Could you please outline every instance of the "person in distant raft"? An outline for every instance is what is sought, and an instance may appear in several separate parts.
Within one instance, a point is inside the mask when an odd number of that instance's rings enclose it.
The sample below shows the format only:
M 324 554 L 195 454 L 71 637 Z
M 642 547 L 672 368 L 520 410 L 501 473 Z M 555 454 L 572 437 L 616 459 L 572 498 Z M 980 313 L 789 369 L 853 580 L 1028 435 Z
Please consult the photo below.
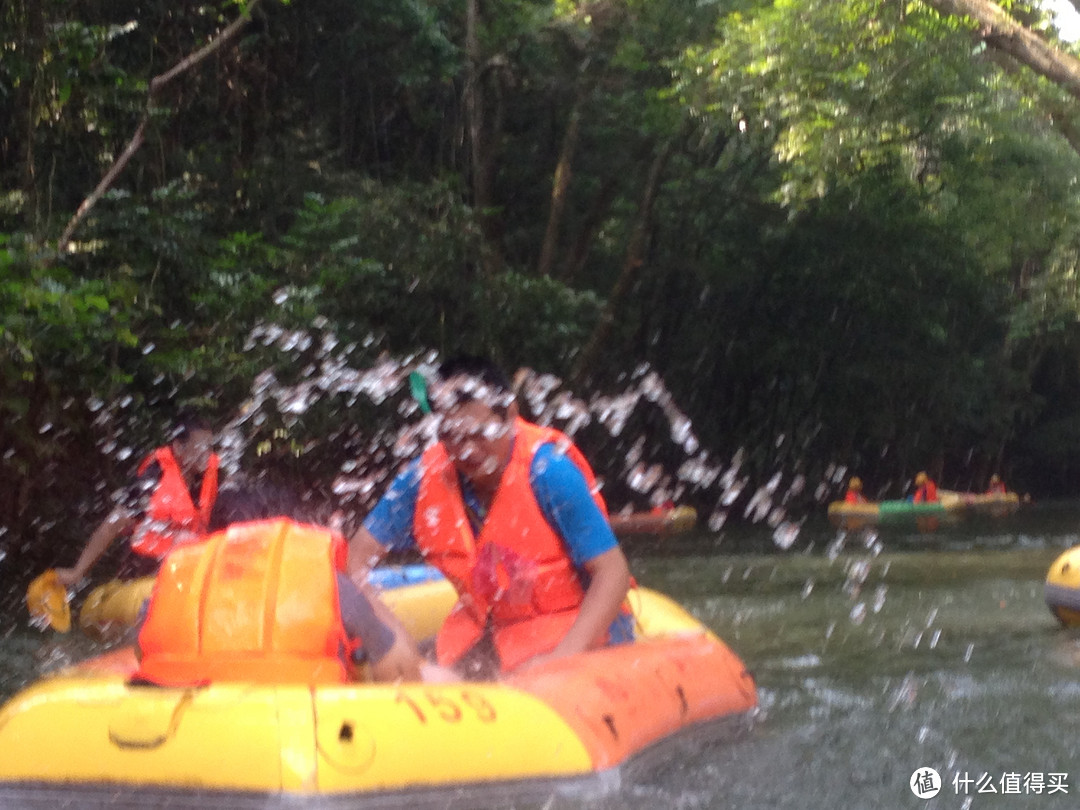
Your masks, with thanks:
M 482 358 L 458 357 L 441 364 L 432 391 L 432 407 L 440 417 L 439 440 L 399 474 L 350 541 L 349 564 L 354 581 L 364 581 L 369 570 L 389 551 L 417 550 L 450 579 L 460 598 L 435 639 L 437 660 L 471 678 L 487 677 L 634 637 L 632 617 L 624 603 L 630 583 L 629 564 L 612 531 L 591 468 L 567 435 L 520 419 L 510 382 L 496 365 Z
M 844 499 L 845 503 L 857 504 L 858 503 L 866 503 L 867 500 L 862 491 L 863 487 L 861 479 L 853 475 L 849 481 L 847 490 Z
M 987 490 L 987 494 L 997 495 L 998 494 L 1003 495 L 1007 493 L 1006 486 L 998 474 L 992 474 L 989 480 L 989 485 Z
M 153 574 L 164 556 L 173 546 L 201 538 L 205 535 L 218 488 L 219 459 L 212 447 L 213 434 L 202 419 L 192 414 L 184 414 L 176 421 L 172 440 L 154 451 L 139 465 L 137 482 L 127 490 L 123 499 L 96 528 L 73 567 L 56 569 L 57 580 L 68 588 L 82 580 L 114 540 L 122 534 L 129 534 L 128 551 L 120 565 L 117 578 L 131 579 Z
M 140 663 L 135 679 L 164 686 L 185 686 L 217 681 L 272 683 L 342 683 L 360 675 L 359 665 L 366 662 L 373 680 L 447 680 L 446 673 L 426 663 L 410 637 L 387 622 L 389 610 L 370 589 L 358 587 L 343 573 L 347 551 L 344 539 L 332 530 L 285 516 L 299 513 L 281 493 L 255 486 L 242 490 L 224 490 L 214 517 L 227 527 L 208 536 L 203 542 L 173 548 L 161 565 L 136 647 Z
M 939 501 L 937 486 L 935 482 L 929 478 L 925 471 L 920 471 L 915 477 L 914 482 L 916 489 L 912 499 L 914 503 L 932 503 Z

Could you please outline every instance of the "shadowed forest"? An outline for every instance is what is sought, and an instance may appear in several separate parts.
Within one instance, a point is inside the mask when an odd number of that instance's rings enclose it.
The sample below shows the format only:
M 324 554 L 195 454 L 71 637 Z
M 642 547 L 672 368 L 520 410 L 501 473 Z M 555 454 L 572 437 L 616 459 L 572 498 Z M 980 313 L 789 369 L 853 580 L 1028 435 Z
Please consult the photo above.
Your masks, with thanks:
M 819 511 L 854 470 L 874 497 L 901 496 L 921 468 L 951 489 L 982 489 L 992 471 L 1039 499 L 1080 490 L 1080 62 L 1037 4 L 890 0 L 596 0 L 227 0 L 177 4 L 158 0 L 9 0 L 0 9 L 0 542 L 4 555 L 55 559 L 56 545 L 78 539 L 182 405 L 239 426 L 241 465 L 334 495 L 331 482 L 359 458 L 380 462 L 372 437 L 401 424 L 407 390 L 320 385 L 329 365 L 362 371 L 468 351 L 558 377 L 579 398 L 617 394 L 655 374 L 693 427 L 694 446 L 739 473 L 742 497 L 785 492 Z M 601 472 L 633 455 L 644 463 L 681 464 L 667 421 L 641 406 L 618 439 L 580 440 Z M 236 421 L 271 382 L 318 393 L 296 408 L 266 405 L 254 420 Z M 689 472 L 677 494 L 711 514 L 717 499 Z

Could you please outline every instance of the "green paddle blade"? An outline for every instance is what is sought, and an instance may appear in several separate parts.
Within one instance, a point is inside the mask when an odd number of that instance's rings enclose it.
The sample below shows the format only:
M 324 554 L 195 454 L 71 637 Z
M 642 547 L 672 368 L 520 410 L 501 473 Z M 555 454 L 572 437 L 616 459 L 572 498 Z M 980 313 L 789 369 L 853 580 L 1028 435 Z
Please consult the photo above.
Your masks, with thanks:
M 425 414 L 431 414 L 431 407 L 428 399 L 426 379 L 419 372 L 414 371 L 409 374 L 409 383 L 411 395 L 418 404 L 421 410 Z

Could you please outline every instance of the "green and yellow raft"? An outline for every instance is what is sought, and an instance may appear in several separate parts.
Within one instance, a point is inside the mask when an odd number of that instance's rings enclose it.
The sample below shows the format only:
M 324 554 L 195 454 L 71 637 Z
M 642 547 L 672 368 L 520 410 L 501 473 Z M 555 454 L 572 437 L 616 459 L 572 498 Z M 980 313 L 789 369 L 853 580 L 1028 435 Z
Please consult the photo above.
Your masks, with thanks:
M 889 500 L 861 503 L 833 502 L 828 505 L 828 516 L 835 523 L 863 522 L 867 523 L 909 520 L 962 514 L 968 511 L 996 515 L 1012 511 L 1019 507 L 1019 496 L 1014 492 L 999 494 L 987 494 L 939 490 L 939 500 L 934 502 L 915 503 L 909 500 Z
M 146 807 L 164 801 L 231 807 L 297 802 L 312 804 L 380 797 L 414 803 L 451 791 L 481 801 L 494 797 L 550 795 L 564 787 L 605 790 L 618 783 L 621 770 L 664 741 L 706 732 L 712 736 L 744 728 L 757 703 L 755 684 L 741 661 L 725 644 L 672 600 L 641 587 L 630 593 L 640 637 L 635 643 L 583 653 L 492 682 L 368 684 L 337 685 L 217 683 L 202 687 L 166 688 L 129 683 L 135 664 L 133 650 L 124 647 L 28 686 L 0 709 L 0 805 L 56 806 L 66 800 L 89 806 L 126 795 Z M 387 600 L 417 638 L 431 637 L 456 599 L 447 581 L 435 579 L 386 591 Z

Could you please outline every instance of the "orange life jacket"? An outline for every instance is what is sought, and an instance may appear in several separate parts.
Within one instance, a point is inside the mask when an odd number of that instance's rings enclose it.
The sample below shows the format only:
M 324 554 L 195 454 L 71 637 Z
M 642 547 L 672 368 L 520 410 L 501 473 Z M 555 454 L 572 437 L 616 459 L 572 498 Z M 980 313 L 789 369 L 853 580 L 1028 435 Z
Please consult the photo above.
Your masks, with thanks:
M 480 638 L 490 617 L 496 647 L 503 669 L 510 670 L 531 657 L 554 647 L 575 622 L 584 594 L 582 583 L 558 533 L 550 526 L 536 500 L 529 481 L 531 465 L 537 449 L 544 443 L 554 443 L 564 449 L 584 476 L 596 503 L 606 516 L 606 507 L 597 490 L 594 474 L 581 453 L 563 433 L 518 419 L 512 453 L 478 537 L 473 533 L 452 461 L 441 443 L 428 448 L 422 459 L 422 474 L 413 525 L 418 546 L 428 562 L 439 568 L 455 587 L 460 597 L 437 636 L 437 653 L 440 663 L 453 664 Z
M 928 503 L 939 501 L 936 483 L 931 480 L 927 480 L 927 482 L 918 488 L 914 494 L 913 503 Z
M 867 502 L 867 499 L 860 492 L 849 489 L 845 495 L 845 502 L 854 504 Z
M 326 529 L 279 519 L 234 524 L 199 543 L 174 548 L 162 564 L 139 640 L 142 657 L 137 677 L 163 685 L 187 685 L 219 680 L 283 683 L 338 683 L 348 680 L 343 656 L 351 651 L 340 616 L 335 563 L 341 540 Z
M 131 547 L 137 554 L 160 559 L 174 546 L 198 539 L 205 534 L 217 494 L 219 459 L 215 453 L 210 454 L 200 489 L 198 507 L 193 503 L 190 492 L 170 447 L 164 446 L 156 450 L 142 462 L 138 471 L 141 476 L 155 460 L 161 468 L 161 478 L 150 499 L 144 518 L 136 528 L 131 539 Z

